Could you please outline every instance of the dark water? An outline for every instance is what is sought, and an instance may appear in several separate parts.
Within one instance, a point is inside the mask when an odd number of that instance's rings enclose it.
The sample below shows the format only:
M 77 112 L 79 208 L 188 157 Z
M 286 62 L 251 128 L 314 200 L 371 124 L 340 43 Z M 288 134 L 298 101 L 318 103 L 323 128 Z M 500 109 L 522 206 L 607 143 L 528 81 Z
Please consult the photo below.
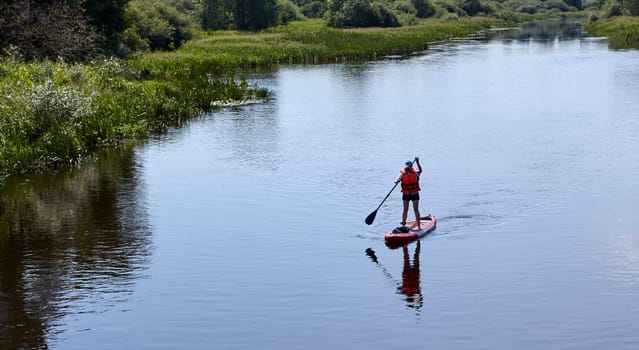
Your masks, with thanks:
M 232 108 L 207 115 L 138 147 L 111 151 L 81 169 L 45 176 L 12 179 L 2 196 L 0 212 L 0 348 L 103 349 L 427 349 L 635 349 L 639 347 L 639 122 L 639 52 L 610 51 L 602 40 L 584 38 L 573 40 L 507 40 L 439 46 L 416 58 L 357 64 L 285 67 L 254 79 L 275 94 L 268 103 Z M 387 249 L 381 236 L 400 222 L 400 195 L 396 191 L 379 211 L 373 226 L 363 221 L 389 191 L 402 164 L 418 154 L 424 166 L 421 210 L 439 217 L 438 229 L 420 242 L 398 249 Z

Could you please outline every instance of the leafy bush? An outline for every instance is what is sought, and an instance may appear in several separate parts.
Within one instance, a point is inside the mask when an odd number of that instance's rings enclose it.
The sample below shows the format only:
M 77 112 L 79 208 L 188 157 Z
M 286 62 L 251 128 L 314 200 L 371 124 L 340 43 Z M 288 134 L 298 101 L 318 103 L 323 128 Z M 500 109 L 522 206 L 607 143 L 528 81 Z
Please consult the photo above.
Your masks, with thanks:
M 446 18 L 448 13 L 449 14 L 455 14 L 457 15 L 456 19 L 460 16 L 465 15 L 465 11 L 460 8 L 455 2 L 448 0 L 436 0 L 437 8 L 440 9 L 441 13 L 437 13 L 438 17 Z
M 427 18 L 435 15 L 436 12 L 436 8 L 432 0 L 412 0 L 412 4 L 413 4 L 417 11 L 416 16 L 420 18 Z
M 490 14 L 495 12 L 493 8 L 489 5 L 479 0 L 465 0 L 461 3 L 460 8 L 465 11 L 466 14 L 470 16 L 475 16 L 481 13 L 486 14 Z
M 563 0 L 566 4 L 573 7 L 577 10 L 581 10 L 583 7 L 582 0 Z
M 394 1 L 392 5 L 393 9 L 399 12 L 415 15 L 416 17 L 417 13 L 417 10 L 411 1 L 407 0 L 396 0 L 398 1 Z
M 635 16 L 639 16 L 639 0 L 623 0 L 623 5 L 630 15 Z
M 557 10 L 563 12 L 572 11 L 570 10 L 575 10 L 575 8 L 570 6 L 563 1 L 561 0 L 546 0 L 546 1 L 542 3 L 542 8 L 550 10 Z
M 601 0 L 586 0 L 583 4 L 583 9 L 586 10 L 601 10 L 605 1 Z
M 623 12 L 623 5 L 616 0 L 611 0 L 606 3 L 603 10 L 604 10 L 603 17 L 604 18 L 609 18 L 615 16 L 621 16 Z
M 371 27 L 375 26 L 382 27 L 396 27 L 400 25 L 396 15 L 381 2 L 373 2 L 366 0 L 346 0 L 338 11 L 333 12 L 329 14 L 328 25 L 334 27 Z
M 228 29 L 247 30 L 255 31 L 271 27 L 277 25 L 278 21 L 278 0 L 200 0 L 201 6 L 201 23 L 203 29 L 212 30 Z M 296 2 L 300 6 L 303 2 Z
M 530 14 L 534 14 L 538 12 L 538 7 L 534 5 L 521 5 L 515 10 L 518 12 L 526 13 Z
M 181 46 L 183 42 L 192 38 L 194 30 L 190 18 L 184 13 L 179 12 L 176 8 L 169 5 L 167 3 L 149 0 L 132 0 L 127 10 L 127 14 L 129 21 L 129 26 L 124 34 L 124 42 L 130 51 L 143 50 L 172 50 Z
M 327 10 L 327 6 L 325 2 L 316 0 L 305 4 L 301 6 L 301 11 L 304 16 L 311 18 L 321 18 L 325 14 Z
M 95 96 L 87 96 L 71 87 L 66 86 L 56 87 L 53 81 L 49 79 L 42 84 L 34 88 L 25 104 L 28 112 L 33 117 L 33 128 L 30 134 L 32 140 L 34 140 L 42 135 L 47 130 L 78 120 L 91 114 Z
M 302 12 L 300 11 L 299 7 L 294 4 L 291 0 L 277 0 L 278 24 L 283 25 L 287 24 L 292 21 L 299 20 L 303 18 Z

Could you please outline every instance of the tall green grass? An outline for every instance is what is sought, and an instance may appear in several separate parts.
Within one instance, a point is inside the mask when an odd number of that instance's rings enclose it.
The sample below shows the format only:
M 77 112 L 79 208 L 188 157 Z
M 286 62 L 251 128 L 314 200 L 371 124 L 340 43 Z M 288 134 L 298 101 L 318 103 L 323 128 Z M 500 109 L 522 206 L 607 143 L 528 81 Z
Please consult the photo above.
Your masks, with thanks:
M 639 49 L 639 17 L 622 16 L 618 16 L 589 23 L 586 27 L 586 29 L 591 35 L 598 36 L 607 36 L 611 47 L 621 49 L 627 49 L 631 48 L 635 49 Z
M 97 148 L 117 144 L 125 140 L 144 138 L 151 133 L 162 131 L 168 127 L 178 125 L 197 114 L 211 109 L 215 101 L 239 100 L 266 97 L 266 91 L 252 88 L 232 77 L 209 77 L 201 66 L 180 66 L 176 71 L 152 74 L 128 62 L 112 59 L 85 64 L 70 65 L 63 62 L 24 62 L 14 57 L 0 59 L 0 185 L 6 176 L 23 172 L 70 166 L 76 164 Z
M 467 35 L 496 26 L 509 25 L 506 21 L 484 18 L 466 18 L 458 20 L 441 20 L 435 19 L 421 20 L 418 25 L 396 28 L 336 29 L 327 27 L 323 20 L 310 20 L 295 22 L 258 33 L 248 33 L 229 31 L 213 32 L 187 43 L 176 53 L 149 53 L 140 59 L 149 70 L 160 72 L 171 70 L 171 66 L 196 61 L 218 72 L 226 72 L 243 68 L 268 67 L 283 63 L 323 63 L 344 60 L 366 60 L 388 55 L 405 55 L 428 48 L 429 43 Z

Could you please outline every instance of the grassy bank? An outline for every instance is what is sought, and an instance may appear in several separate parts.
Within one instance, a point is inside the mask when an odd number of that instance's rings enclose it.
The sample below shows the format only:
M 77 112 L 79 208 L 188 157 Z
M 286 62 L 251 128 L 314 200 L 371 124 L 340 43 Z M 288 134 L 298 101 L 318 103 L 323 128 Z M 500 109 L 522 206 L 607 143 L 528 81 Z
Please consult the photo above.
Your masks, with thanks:
M 139 139 L 172 126 L 212 108 L 211 102 L 266 97 L 267 91 L 249 87 L 246 83 L 235 78 L 242 69 L 273 66 L 279 63 L 316 63 L 349 60 L 365 60 L 387 55 L 403 55 L 426 49 L 429 42 L 464 36 L 494 26 L 504 26 L 505 22 L 489 19 L 470 18 L 461 20 L 426 20 L 415 26 L 389 29 L 376 28 L 343 30 L 327 28 L 322 21 L 298 22 L 259 33 L 221 32 L 210 33 L 188 43 L 178 51 L 167 53 L 148 53 L 128 61 L 110 59 L 84 64 L 67 64 L 63 62 L 24 62 L 15 57 L 0 58 L 0 185 L 8 175 L 74 165 L 100 147 L 110 146 L 129 139 Z
M 176 53 L 153 53 L 145 56 L 143 60 L 148 67 L 154 71 L 164 71 L 170 66 L 184 62 L 199 61 L 218 73 L 240 68 L 267 67 L 283 63 L 323 63 L 348 60 L 368 60 L 387 55 L 404 55 L 427 49 L 429 43 L 456 37 L 463 37 L 490 27 L 508 25 L 505 21 L 483 18 L 465 18 L 458 20 L 423 20 L 418 25 L 395 28 L 337 29 L 327 27 L 323 20 L 309 20 L 301 22 L 294 22 L 286 26 L 274 28 L 257 34 L 228 31 L 213 32 L 187 43 Z
M 113 145 L 128 139 L 138 139 L 175 125 L 203 111 L 211 109 L 211 102 L 221 100 L 239 100 L 259 95 L 264 97 L 265 91 L 253 90 L 231 78 L 222 78 L 209 81 L 207 75 L 197 73 L 197 67 L 183 66 L 179 72 L 154 76 L 123 61 L 109 59 L 84 65 L 59 62 L 23 62 L 14 58 L 5 58 L 0 63 L 0 181 L 8 175 L 30 171 L 70 166 L 76 164 L 97 148 Z
M 624 16 L 622 17 L 614 17 L 603 20 L 596 21 L 591 23 L 586 26 L 588 33 L 594 36 L 606 36 L 612 48 L 622 49 L 627 48 L 639 49 L 639 17 L 634 17 Z

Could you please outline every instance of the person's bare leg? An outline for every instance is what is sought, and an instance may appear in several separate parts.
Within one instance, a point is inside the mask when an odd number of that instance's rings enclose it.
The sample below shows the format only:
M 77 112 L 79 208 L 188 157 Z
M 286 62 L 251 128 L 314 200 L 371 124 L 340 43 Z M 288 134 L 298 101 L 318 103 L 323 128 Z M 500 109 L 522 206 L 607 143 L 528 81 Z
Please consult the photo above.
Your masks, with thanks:
M 409 208 L 409 201 L 407 200 L 403 200 L 403 208 L 402 221 L 402 225 L 404 225 L 406 224 L 408 208 Z
M 417 225 L 418 230 L 421 229 L 421 223 L 419 209 L 419 200 L 413 200 L 413 207 L 416 219 Z

